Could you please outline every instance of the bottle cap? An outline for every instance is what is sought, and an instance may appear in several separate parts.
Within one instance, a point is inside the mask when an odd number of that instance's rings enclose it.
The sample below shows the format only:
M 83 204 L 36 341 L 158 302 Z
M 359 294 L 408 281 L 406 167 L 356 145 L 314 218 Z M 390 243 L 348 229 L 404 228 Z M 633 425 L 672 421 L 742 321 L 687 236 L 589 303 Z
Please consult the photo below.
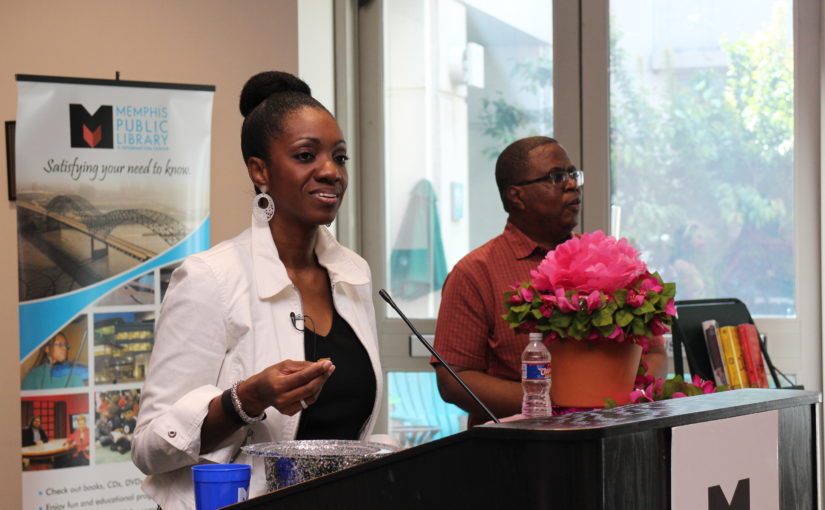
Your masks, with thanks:
M 543 333 L 539 332 L 530 332 L 529 335 L 529 341 L 539 341 L 539 342 L 543 341 L 543 337 L 544 337 Z

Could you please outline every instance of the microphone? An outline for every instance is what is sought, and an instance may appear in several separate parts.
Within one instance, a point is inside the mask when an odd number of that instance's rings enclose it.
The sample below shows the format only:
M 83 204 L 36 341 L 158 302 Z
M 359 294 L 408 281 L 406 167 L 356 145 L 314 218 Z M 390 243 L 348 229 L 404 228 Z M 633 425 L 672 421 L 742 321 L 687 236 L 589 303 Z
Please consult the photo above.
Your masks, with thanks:
M 301 320 L 302 322 L 303 318 L 304 317 L 300 315 L 296 315 L 295 312 L 290 312 L 290 319 L 293 327 L 298 330 L 300 331 L 302 329 L 297 327 L 297 321 Z
M 296 330 L 300 331 L 304 331 L 306 326 L 306 322 L 309 321 L 311 327 L 314 333 L 315 328 L 313 319 L 309 315 L 303 314 L 297 314 L 294 312 L 290 312 L 290 319 L 293 326 Z M 301 321 L 304 324 L 300 327 L 298 327 L 297 322 Z
M 498 424 L 500 421 L 487 407 L 479 398 L 466 384 L 460 377 L 443 359 L 430 343 L 426 341 L 423 337 L 401 310 L 385 290 L 381 289 L 379 294 L 399 315 L 419 340 L 428 350 L 447 370 L 450 374 L 484 411 L 493 422 Z

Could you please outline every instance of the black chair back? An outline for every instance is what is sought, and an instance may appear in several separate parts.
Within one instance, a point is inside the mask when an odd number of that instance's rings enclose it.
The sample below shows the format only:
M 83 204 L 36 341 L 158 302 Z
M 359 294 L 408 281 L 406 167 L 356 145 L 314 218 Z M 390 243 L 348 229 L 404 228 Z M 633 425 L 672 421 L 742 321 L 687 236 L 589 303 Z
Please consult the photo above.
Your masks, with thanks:
M 687 358 L 689 371 L 707 380 L 713 381 L 714 379 L 708 352 L 702 328 L 702 322 L 708 320 L 716 320 L 720 327 L 727 326 L 735 326 L 745 323 L 754 323 L 746 305 L 741 300 L 734 298 L 717 298 L 710 299 L 675 301 L 677 316 L 673 322 L 672 333 L 675 373 L 684 376 L 681 346 L 683 345 Z

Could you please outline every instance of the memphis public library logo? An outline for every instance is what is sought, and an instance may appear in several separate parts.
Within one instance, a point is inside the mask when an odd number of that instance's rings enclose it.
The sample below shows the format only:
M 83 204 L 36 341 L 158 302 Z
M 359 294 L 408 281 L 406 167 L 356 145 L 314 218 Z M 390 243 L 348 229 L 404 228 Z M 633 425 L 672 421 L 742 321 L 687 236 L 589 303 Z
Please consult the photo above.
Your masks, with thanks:
M 70 118 L 70 136 L 72 148 L 87 148 L 112 149 L 114 144 L 113 121 L 113 107 L 109 105 L 100 106 L 93 115 L 88 112 L 82 104 L 69 104 Z
M 92 114 L 81 104 L 69 104 L 70 122 L 70 147 L 75 148 L 113 149 L 116 143 L 118 149 L 143 150 L 168 150 L 168 114 L 166 106 L 122 106 L 102 105 Z

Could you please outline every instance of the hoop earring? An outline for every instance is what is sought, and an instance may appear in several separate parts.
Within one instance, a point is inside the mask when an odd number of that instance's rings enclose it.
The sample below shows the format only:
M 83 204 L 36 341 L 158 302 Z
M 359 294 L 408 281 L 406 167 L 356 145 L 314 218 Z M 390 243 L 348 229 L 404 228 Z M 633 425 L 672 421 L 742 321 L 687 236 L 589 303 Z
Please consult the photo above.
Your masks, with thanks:
M 260 186 L 261 192 L 254 197 L 252 208 L 254 218 L 259 221 L 267 223 L 273 218 L 275 213 L 274 202 L 270 195 L 266 194 L 266 186 Z M 261 205 L 261 200 L 265 201 L 265 206 Z

